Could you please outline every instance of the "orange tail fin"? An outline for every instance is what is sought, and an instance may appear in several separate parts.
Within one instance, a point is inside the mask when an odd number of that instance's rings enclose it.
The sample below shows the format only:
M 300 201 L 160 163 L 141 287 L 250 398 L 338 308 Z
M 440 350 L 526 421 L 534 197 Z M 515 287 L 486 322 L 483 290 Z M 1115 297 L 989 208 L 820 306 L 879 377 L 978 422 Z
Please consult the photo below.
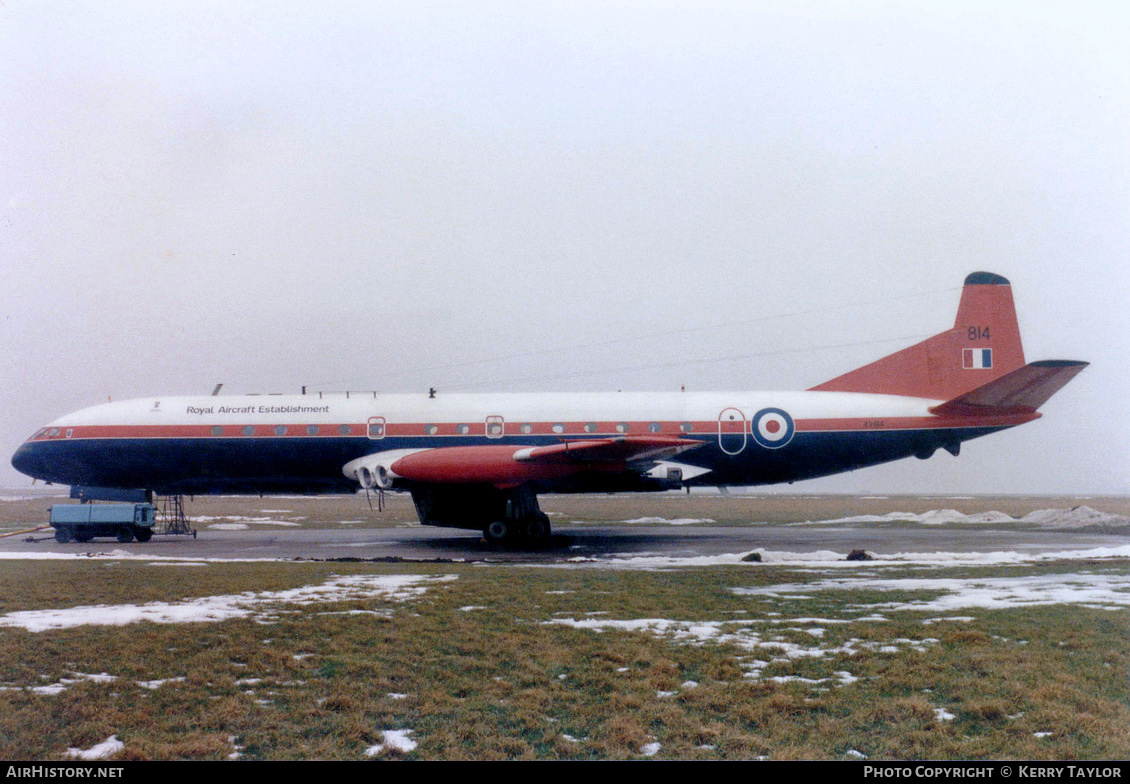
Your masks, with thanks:
M 993 273 L 975 272 L 966 277 L 954 328 L 812 388 L 816 391 L 837 391 L 900 395 L 949 401 L 1025 366 L 1025 360 L 1009 280 Z

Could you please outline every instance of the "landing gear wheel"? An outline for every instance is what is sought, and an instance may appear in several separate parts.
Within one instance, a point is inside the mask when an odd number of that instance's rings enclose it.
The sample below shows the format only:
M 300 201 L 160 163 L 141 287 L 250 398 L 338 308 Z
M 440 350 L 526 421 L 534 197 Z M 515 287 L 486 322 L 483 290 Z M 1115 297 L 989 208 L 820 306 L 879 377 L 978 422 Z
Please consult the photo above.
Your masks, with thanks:
M 551 532 L 549 520 L 547 516 L 543 514 L 539 514 L 529 518 L 525 523 L 524 533 L 527 540 L 531 543 L 537 545 L 541 545 L 546 543 L 550 540 Z
M 122 528 L 117 531 L 116 537 L 118 542 L 123 544 L 132 542 L 134 538 L 134 534 L 132 530 L 128 528 Z
M 152 537 L 153 534 L 151 529 L 147 528 L 139 528 L 134 532 L 138 542 L 144 543 L 149 541 Z
M 61 544 L 69 543 L 73 538 L 73 530 L 67 527 L 61 527 L 55 529 L 54 539 Z
M 509 524 L 505 521 L 501 520 L 490 522 L 483 530 L 483 534 L 488 543 L 497 544 L 505 542 L 509 536 L 510 530 Z

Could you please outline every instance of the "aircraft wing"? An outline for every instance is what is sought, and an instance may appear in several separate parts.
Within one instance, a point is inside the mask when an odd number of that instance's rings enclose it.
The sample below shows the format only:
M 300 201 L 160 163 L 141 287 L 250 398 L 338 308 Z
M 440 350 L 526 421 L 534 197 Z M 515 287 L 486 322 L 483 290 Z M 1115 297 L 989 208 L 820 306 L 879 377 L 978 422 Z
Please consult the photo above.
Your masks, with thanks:
M 626 436 L 615 438 L 569 441 L 550 446 L 521 449 L 514 453 L 514 459 L 521 462 L 548 462 L 552 463 L 573 462 L 580 464 L 596 461 L 613 461 L 632 462 L 642 460 L 656 460 L 676 455 L 681 452 L 703 445 L 701 441 L 670 436 L 652 436 L 640 437 Z
M 376 453 L 351 461 L 342 469 L 346 475 L 359 481 L 363 486 L 388 488 L 399 482 L 423 484 L 488 484 L 501 489 L 515 487 L 526 482 L 559 479 L 586 472 L 611 473 L 648 470 L 658 461 L 702 445 L 702 441 L 671 436 L 626 436 L 614 438 L 566 441 L 548 446 L 491 445 L 441 447 L 418 450 L 398 450 Z

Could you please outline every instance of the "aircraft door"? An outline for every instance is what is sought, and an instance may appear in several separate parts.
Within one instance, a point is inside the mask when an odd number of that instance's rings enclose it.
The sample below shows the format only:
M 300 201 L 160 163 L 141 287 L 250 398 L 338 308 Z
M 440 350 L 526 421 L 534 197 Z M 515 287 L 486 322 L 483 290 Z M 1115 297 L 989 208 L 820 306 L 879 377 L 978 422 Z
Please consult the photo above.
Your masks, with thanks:
M 384 417 L 377 417 L 376 416 L 368 418 L 367 429 L 367 435 L 369 439 L 375 440 L 384 439 L 386 432 L 386 421 Z
M 718 416 L 718 432 L 719 446 L 725 454 L 736 455 L 743 451 L 746 447 L 748 426 L 745 416 L 741 410 L 736 408 L 725 408 Z

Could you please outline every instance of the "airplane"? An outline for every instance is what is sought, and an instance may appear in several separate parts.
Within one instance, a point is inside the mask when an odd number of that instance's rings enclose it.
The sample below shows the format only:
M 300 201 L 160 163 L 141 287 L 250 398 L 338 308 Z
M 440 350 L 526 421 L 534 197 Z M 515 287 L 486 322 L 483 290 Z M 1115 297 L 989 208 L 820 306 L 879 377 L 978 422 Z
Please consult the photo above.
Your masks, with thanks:
M 545 543 L 551 537 L 549 518 L 538 508 L 539 493 L 659 491 L 704 486 L 756 486 L 815 478 L 909 457 L 927 459 L 939 448 L 957 456 L 962 442 L 1035 420 L 1040 407 L 1089 363 L 1065 360 L 1025 362 L 1009 280 L 994 273 L 974 272 L 965 279 L 953 328 L 804 391 L 675 392 L 661 393 L 413 394 L 339 393 L 144 398 L 98 405 L 65 415 L 34 433 L 12 456 L 14 468 L 37 479 L 72 486 L 72 496 L 90 500 L 122 500 L 125 495 L 300 494 L 401 491 L 410 493 L 421 524 L 479 530 L 490 543 Z

